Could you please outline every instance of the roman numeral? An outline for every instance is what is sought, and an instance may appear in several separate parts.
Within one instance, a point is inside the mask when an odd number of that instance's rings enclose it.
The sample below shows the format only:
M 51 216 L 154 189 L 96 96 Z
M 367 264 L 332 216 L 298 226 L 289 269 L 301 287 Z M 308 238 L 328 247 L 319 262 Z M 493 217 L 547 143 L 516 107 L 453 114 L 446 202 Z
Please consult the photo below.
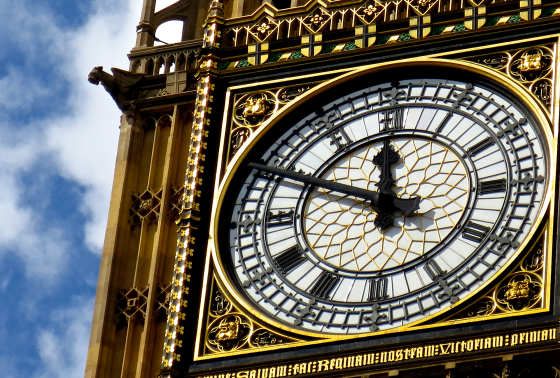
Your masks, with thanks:
M 345 148 L 350 144 L 353 143 L 352 139 L 350 138 L 343 128 L 339 128 L 329 132 L 327 135 L 331 140 L 329 145 L 336 145 L 337 151 L 341 150 Z
M 479 243 L 489 234 L 490 228 L 484 226 L 474 222 L 469 221 L 463 229 L 462 234 L 463 238 Z
M 442 132 L 444 128 L 447 124 L 451 118 L 453 114 L 452 112 L 448 112 L 437 128 L 436 131 L 438 134 Z
M 507 187 L 507 183 L 506 179 L 495 179 L 497 180 L 479 181 L 478 184 L 478 193 L 482 195 L 484 194 L 500 192 L 505 192 Z
M 282 252 L 273 258 L 273 262 L 280 272 L 285 275 L 295 268 L 303 263 L 306 259 L 299 245 L 296 245 Z
M 383 116 L 383 120 L 380 120 L 380 124 L 383 124 L 384 126 L 382 130 L 383 131 L 399 130 L 404 128 L 404 108 L 398 108 L 394 109 L 381 112 Z
M 388 280 L 385 276 L 377 279 L 373 278 L 369 279 L 369 294 L 368 301 L 376 301 L 384 299 L 388 297 L 387 293 L 388 285 Z
M 325 271 L 323 271 L 315 283 L 310 292 L 311 295 L 322 298 L 328 299 L 330 293 L 340 278 L 336 275 Z
M 442 277 L 447 273 L 441 269 L 436 261 L 432 259 L 431 259 L 426 262 L 426 263 L 423 268 L 431 279 L 435 281 Z
M 267 216 L 267 225 L 270 226 L 288 225 L 292 225 L 294 220 L 294 214 L 295 214 L 293 209 L 287 211 L 283 211 L 279 210 L 276 214 L 272 211 L 268 211 Z
M 468 156 L 474 156 L 476 155 L 487 148 L 491 146 L 495 143 L 494 139 L 491 137 L 489 137 L 479 142 L 471 147 L 466 151 Z

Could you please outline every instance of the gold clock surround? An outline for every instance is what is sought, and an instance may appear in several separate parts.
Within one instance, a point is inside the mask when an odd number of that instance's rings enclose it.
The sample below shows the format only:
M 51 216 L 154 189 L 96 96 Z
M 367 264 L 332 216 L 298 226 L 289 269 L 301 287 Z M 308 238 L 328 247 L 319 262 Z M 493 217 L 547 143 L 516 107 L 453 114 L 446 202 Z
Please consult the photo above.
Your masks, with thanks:
M 280 109 L 260 126 L 240 149 L 227 165 L 224 173 L 215 185 L 216 189 L 213 201 L 213 208 L 210 229 L 210 242 L 208 246 L 203 296 L 207 296 L 210 285 L 211 268 L 231 298 L 245 313 L 263 323 L 292 334 L 299 335 L 303 338 L 314 338 L 316 341 L 298 342 L 297 345 L 365 337 L 374 335 L 387 334 L 457 323 L 479 321 L 483 318 L 435 322 L 430 320 L 441 316 L 464 304 L 494 283 L 496 277 L 500 276 L 515 263 L 530 244 L 537 229 L 549 217 L 553 218 L 553 210 L 549 203 L 554 195 L 556 160 L 555 151 L 550 148 L 553 143 L 552 126 L 544 108 L 524 87 L 505 75 L 483 66 L 471 62 L 434 58 L 430 59 L 422 58 L 376 65 L 369 65 L 350 71 L 316 86 L 300 96 L 294 101 Z M 283 116 L 296 109 L 308 99 L 321 94 L 340 84 L 359 77 L 385 71 L 405 64 L 411 71 L 427 65 L 434 67 L 448 67 L 463 70 L 483 76 L 502 86 L 510 88 L 513 94 L 527 106 L 538 121 L 546 136 L 548 152 L 550 159 L 548 170 L 551 174 L 546 191 L 547 195 L 543 200 L 543 205 L 537 218 L 542 220 L 532 226 L 530 234 L 519 247 L 510 260 L 489 280 L 457 303 L 423 319 L 406 325 L 386 330 L 355 335 L 328 335 L 291 328 L 281 323 L 276 322 L 251 307 L 237 291 L 224 270 L 217 241 L 218 223 L 222 202 L 227 188 L 233 179 L 239 166 L 253 145 L 263 138 L 267 132 L 281 120 Z M 236 351 L 221 353 L 217 355 L 205 355 L 199 349 L 195 353 L 195 360 L 247 353 L 252 351 Z M 524 313 L 535 313 L 548 311 L 550 307 L 549 287 L 544 287 L 543 308 L 536 308 Z M 197 334 L 197 349 L 207 331 L 202 328 L 205 311 L 203 306 L 199 316 L 199 328 Z M 546 232 L 547 259 L 551 259 L 552 232 Z M 220 160 L 222 160 L 228 136 L 224 133 L 222 137 L 222 147 Z M 544 277 L 545 284 L 550 286 L 550 280 Z M 227 113 L 224 117 L 224 125 L 227 120 Z M 550 276 L 550 268 L 545 272 Z M 501 317 L 494 314 L 493 318 Z M 512 316 L 506 313 L 502 316 Z

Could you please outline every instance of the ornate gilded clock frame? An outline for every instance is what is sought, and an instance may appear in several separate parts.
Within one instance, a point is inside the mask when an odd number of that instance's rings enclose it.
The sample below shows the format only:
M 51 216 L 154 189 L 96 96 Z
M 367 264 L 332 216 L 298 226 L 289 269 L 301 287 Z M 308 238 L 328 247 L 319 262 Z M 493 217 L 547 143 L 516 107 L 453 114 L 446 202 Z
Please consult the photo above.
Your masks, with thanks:
M 221 179 L 216 181 L 208 249 L 206 257 L 202 299 L 207 301 L 212 280 L 211 267 L 215 270 L 222 284 L 234 301 L 238 303 L 243 310 L 262 323 L 269 324 L 274 328 L 297 335 L 301 335 L 303 339 L 315 338 L 313 341 L 302 340 L 294 343 L 280 346 L 285 348 L 356 338 L 437 327 L 454 324 L 477 322 L 489 319 L 496 319 L 513 315 L 505 314 L 485 316 L 469 319 L 451 320 L 448 314 L 447 319 L 436 323 L 430 321 L 435 318 L 440 318 L 454 309 L 459 308 L 473 297 L 488 289 L 495 281 L 495 277 L 491 279 L 459 302 L 435 314 L 413 323 L 387 330 L 356 335 L 325 335 L 292 329 L 263 316 L 253 309 L 236 291 L 233 284 L 223 270 L 216 241 L 217 223 L 221 199 L 239 164 L 248 152 L 251 145 L 257 141 L 300 101 L 319 94 L 343 82 L 362 75 L 380 71 L 397 64 L 405 64 L 410 67 L 426 64 L 448 67 L 453 67 L 479 74 L 510 88 L 513 92 L 532 112 L 537 117 L 540 124 L 545 126 L 545 133 L 548 140 L 548 146 L 556 145 L 558 124 L 552 121 L 559 112 L 559 100 L 558 85 L 554 85 L 554 102 L 552 106 L 552 114 L 548 114 L 547 110 L 534 96 L 520 84 L 503 74 L 474 63 L 458 60 L 441 59 L 447 53 L 380 64 L 368 65 L 355 69 L 346 69 L 330 71 L 304 77 L 315 82 L 323 75 L 341 75 L 314 87 L 289 104 L 278 110 L 272 117 L 265 121 L 239 150 L 226 166 L 224 155 L 229 147 L 227 135 L 230 109 L 226 108 L 230 103 L 232 92 L 246 86 L 229 87 L 226 94 L 226 106 L 223 120 L 219 160 L 217 169 L 218 175 Z M 207 303 L 203 303 L 200 309 L 194 360 L 201 360 L 250 353 L 267 349 L 236 350 L 206 355 L 201 350 L 202 341 L 206 338 L 205 321 Z M 549 169 L 553 176 L 549 182 L 548 195 L 538 217 L 544 221 L 534 224 L 530 233 L 534 234 L 538 227 L 548 219 L 554 220 L 554 206 L 556 166 L 556 152 L 553 148 L 549 153 L 551 158 Z M 550 308 L 550 285 L 551 268 L 545 268 L 543 278 L 545 285 L 542 307 L 524 311 L 523 315 L 547 312 Z M 499 277 L 513 265 L 534 239 L 533 235 L 525 240 L 512 257 L 494 276 Z M 546 266 L 550 267 L 552 259 L 552 221 L 548 221 L 544 229 L 546 256 Z M 545 38 L 535 38 L 490 46 L 503 48 L 516 44 L 541 40 Z M 287 83 L 302 77 L 291 78 L 250 84 L 252 86 L 279 83 Z M 464 53 L 477 49 L 466 49 L 459 51 Z M 557 70 L 556 57 L 552 69 Z M 431 323 L 426 326 L 421 323 Z

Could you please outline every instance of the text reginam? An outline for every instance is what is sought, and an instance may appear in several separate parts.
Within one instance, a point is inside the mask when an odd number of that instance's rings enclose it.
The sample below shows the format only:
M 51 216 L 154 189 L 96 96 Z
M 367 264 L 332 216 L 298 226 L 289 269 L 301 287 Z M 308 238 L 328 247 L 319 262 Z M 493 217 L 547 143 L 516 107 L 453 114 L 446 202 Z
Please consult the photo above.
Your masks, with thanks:
M 403 348 L 385 351 L 360 353 L 336 358 L 326 358 L 290 364 L 280 364 L 273 366 L 233 372 L 200 376 L 197 378 L 273 378 L 291 376 L 297 376 L 326 371 L 350 369 L 363 366 L 376 365 L 407 360 L 411 360 L 476 351 L 507 347 L 513 347 L 518 345 L 556 340 L 556 328 L 541 330 L 486 337 L 482 337 L 445 343 L 435 343 L 422 346 Z

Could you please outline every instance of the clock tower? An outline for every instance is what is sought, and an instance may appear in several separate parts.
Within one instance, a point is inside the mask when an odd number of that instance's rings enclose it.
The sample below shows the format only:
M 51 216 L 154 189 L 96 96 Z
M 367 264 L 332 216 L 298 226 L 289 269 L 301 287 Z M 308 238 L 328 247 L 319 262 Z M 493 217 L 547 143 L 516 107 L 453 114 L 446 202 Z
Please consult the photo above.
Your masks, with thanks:
M 156 12 L 156 0 L 145 0 L 128 70 L 93 68 L 88 81 L 104 86 L 123 113 L 110 211 L 102 259 L 85 377 L 245 378 L 314 377 L 560 378 L 560 251 L 558 247 L 558 168 L 560 3 L 553 0 L 458 1 L 448 0 L 251 1 L 245 0 L 179 1 Z M 181 42 L 156 45 L 159 27 L 168 21 L 183 22 Z

